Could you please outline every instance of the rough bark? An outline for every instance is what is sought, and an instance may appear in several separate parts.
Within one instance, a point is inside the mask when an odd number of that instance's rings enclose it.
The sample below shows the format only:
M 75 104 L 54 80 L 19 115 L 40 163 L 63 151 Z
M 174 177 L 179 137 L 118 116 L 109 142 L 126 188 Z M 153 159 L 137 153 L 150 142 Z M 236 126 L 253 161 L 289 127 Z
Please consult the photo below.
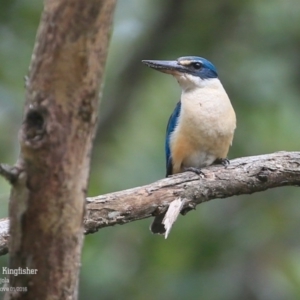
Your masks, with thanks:
M 148 185 L 100 196 L 87 198 L 87 210 L 84 222 L 85 234 L 93 233 L 101 228 L 118 224 L 123 224 L 150 217 L 167 209 L 170 203 L 180 196 L 185 199 L 183 209 L 187 210 L 203 202 L 218 198 L 226 198 L 235 195 L 250 194 L 281 186 L 300 186 L 300 152 L 276 152 L 278 153 L 235 159 L 230 161 L 230 165 L 226 168 L 218 165 L 203 169 L 204 176 L 199 176 L 189 172 L 163 179 Z M 7 253 L 8 225 L 8 219 L 2 219 L 0 222 L 0 255 Z
M 103 77 L 112 17 L 115 1 L 111 0 L 46 0 L 38 33 L 26 84 L 26 99 L 23 122 L 19 136 L 21 152 L 10 179 L 8 168 L 4 172 L 12 184 L 9 210 L 10 228 L 9 250 L 10 254 L 9 269 L 36 269 L 38 274 L 9 276 L 9 286 L 26 288 L 28 292 L 12 291 L 6 293 L 6 299 L 77 299 L 77 290 L 81 251 L 83 240 L 83 224 L 84 208 L 89 169 L 90 157 L 97 119 L 99 87 Z

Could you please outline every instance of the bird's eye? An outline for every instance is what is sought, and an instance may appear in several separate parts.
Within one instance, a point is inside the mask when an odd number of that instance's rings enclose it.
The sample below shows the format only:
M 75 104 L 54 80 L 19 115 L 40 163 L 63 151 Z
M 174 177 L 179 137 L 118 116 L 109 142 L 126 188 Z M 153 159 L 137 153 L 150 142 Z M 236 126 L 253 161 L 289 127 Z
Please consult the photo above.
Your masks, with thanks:
M 200 70 L 202 67 L 202 63 L 198 62 L 193 62 L 195 63 L 192 63 L 193 68 L 197 70 Z

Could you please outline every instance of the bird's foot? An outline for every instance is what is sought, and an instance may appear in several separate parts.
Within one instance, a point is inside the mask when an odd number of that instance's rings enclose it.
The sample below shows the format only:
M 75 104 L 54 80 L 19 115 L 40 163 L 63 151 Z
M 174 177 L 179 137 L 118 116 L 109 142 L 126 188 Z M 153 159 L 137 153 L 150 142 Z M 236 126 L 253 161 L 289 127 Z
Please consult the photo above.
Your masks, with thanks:
M 226 158 L 219 158 L 215 160 L 214 163 L 215 164 L 222 164 L 226 169 L 230 163 L 230 161 Z
M 204 174 L 200 168 L 190 167 L 186 168 L 184 168 L 185 173 L 186 172 L 188 171 L 193 172 L 198 175 L 204 175 Z

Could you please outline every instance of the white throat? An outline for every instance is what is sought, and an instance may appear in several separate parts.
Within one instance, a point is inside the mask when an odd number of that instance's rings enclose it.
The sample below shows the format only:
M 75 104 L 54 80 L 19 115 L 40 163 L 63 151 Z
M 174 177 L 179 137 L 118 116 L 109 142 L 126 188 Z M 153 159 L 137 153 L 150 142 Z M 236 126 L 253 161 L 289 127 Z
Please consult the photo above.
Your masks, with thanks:
M 192 74 L 181 73 L 177 73 L 177 74 L 173 76 L 175 77 L 181 87 L 183 92 L 189 92 L 195 89 L 203 88 L 208 87 L 215 88 L 219 88 L 220 86 L 223 88 L 218 78 L 201 79 L 200 77 L 191 75 Z

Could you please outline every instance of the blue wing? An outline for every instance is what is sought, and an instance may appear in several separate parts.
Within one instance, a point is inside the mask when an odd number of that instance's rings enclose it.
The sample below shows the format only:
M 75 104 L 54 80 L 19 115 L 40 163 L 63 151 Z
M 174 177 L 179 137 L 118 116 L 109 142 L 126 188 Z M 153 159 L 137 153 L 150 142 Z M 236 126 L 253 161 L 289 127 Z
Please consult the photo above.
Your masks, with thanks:
M 179 116 L 180 114 L 181 106 L 181 102 L 179 101 L 176 106 L 172 114 L 169 119 L 166 132 L 165 150 L 166 156 L 166 177 L 173 174 L 173 166 L 170 148 L 170 137 L 172 133 L 175 129 L 177 125 Z

